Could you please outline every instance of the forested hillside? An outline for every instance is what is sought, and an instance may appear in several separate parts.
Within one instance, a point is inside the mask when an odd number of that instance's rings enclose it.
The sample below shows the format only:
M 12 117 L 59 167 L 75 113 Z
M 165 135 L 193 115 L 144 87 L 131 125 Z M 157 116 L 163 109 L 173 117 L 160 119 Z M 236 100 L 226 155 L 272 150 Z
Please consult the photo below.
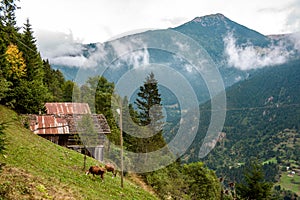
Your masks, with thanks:
M 300 146 L 300 135 L 299 131 L 300 123 L 300 73 L 300 60 L 295 60 L 283 65 L 266 68 L 244 81 L 233 86 L 227 90 L 227 113 L 222 137 L 217 141 L 216 146 L 208 156 L 202 159 L 209 167 L 216 170 L 219 176 L 225 176 L 228 181 L 241 181 L 244 167 L 249 165 L 248 163 L 251 158 L 256 158 L 262 163 L 265 171 L 267 180 L 280 184 L 281 188 L 292 189 L 281 181 L 286 178 L 287 174 L 286 166 L 290 166 L 297 171 L 300 166 L 300 156 L 299 152 Z M 210 106 L 210 102 L 201 106 L 203 116 L 198 134 L 194 144 L 185 158 L 190 162 L 198 160 L 197 147 L 201 142 L 201 138 L 206 131 L 210 115 L 209 110 Z M 299 184 L 296 180 L 293 191 L 299 193 Z

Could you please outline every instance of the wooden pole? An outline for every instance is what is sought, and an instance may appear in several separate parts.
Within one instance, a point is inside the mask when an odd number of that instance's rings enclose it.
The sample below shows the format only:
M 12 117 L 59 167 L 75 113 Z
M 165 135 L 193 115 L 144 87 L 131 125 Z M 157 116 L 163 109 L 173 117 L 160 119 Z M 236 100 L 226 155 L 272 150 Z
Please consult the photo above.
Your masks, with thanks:
M 123 184 L 123 173 L 124 175 L 123 170 L 123 143 L 122 128 L 122 104 L 121 102 L 120 109 L 120 140 L 121 152 L 121 156 L 120 154 L 121 158 L 121 185 L 122 189 L 124 187 Z

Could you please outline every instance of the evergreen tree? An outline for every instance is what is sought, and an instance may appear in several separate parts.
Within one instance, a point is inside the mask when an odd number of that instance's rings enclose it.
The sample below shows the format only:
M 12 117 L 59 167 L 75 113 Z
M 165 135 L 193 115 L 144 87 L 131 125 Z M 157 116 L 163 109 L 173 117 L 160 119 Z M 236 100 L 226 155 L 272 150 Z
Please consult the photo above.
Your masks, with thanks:
M 236 189 L 237 193 L 242 199 L 257 200 L 267 199 L 271 193 L 272 183 L 268 182 L 265 181 L 263 171 L 261 165 L 258 164 L 257 161 L 253 161 L 247 165 L 250 167 L 247 167 L 244 173 L 244 182 L 237 184 Z
M 24 79 L 21 79 L 17 87 L 14 88 L 14 91 L 13 96 L 15 101 L 14 104 L 14 111 L 15 109 L 18 113 L 29 114 L 38 114 L 40 110 L 41 111 L 44 111 L 44 104 L 50 97 L 47 92 L 46 94 L 47 89 L 43 84 L 42 86 L 40 81 L 32 80 L 34 81 L 28 81 Z
M 154 76 L 154 73 L 151 72 L 146 78 L 146 81 L 145 81 L 143 86 L 140 86 L 140 90 L 138 93 L 138 97 L 135 102 L 139 110 L 139 113 L 140 125 L 144 126 L 149 125 L 150 125 L 152 130 L 154 131 L 158 131 L 158 132 L 162 130 L 162 124 L 161 120 L 163 119 L 161 100 L 160 94 L 158 88 L 158 83 Z
M 1 21 L 3 21 L 5 26 L 16 27 L 16 23 L 15 10 L 18 9 L 17 5 L 15 0 L 2 0 L 0 3 L 0 9 L 1 17 Z
M 69 80 L 67 81 L 63 84 L 62 90 L 63 92 L 63 101 L 66 102 L 76 102 L 80 100 L 80 90 L 76 83 Z
M 2 101 L 2 99 L 5 99 L 10 91 L 11 90 L 10 88 L 12 83 L 8 81 L 1 75 L 1 70 L 0 72 L 0 104 Z
M 135 152 L 140 152 L 145 153 L 154 151 L 160 149 L 166 145 L 166 143 L 162 135 L 162 129 L 163 123 L 162 121 L 163 117 L 161 100 L 160 95 L 158 88 L 158 83 L 155 78 L 153 73 L 150 73 L 146 78 L 144 85 L 140 87 L 140 91 L 138 93 L 138 97 L 135 102 L 137 106 L 138 110 L 139 125 L 144 126 L 143 135 L 153 135 L 146 138 L 137 138 L 137 145 L 135 148 Z
M 26 79 L 29 81 L 35 80 L 38 81 L 43 81 L 44 73 L 43 66 L 43 62 L 37 49 L 36 44 L 36 40 L 33 36 L 33 32 L 31 26 L 30 22 L 29 24 L 29 20 L 28 18 L 26 22 L 24 25 L 24 30 L 21 39 L 19 43 L 19 48 L 23 53 L 25 61 L 27 68 L 27 74 Z
M 18 32 L 19 28 L 16 25 L 16 21 L 15 12 L 18 8 L 15 0 L 4 0 L 0 1 L 0 19 L 3 26 L 2 26 L 4 34 L 2 35 L 5 39 L 7 43 L 7 45 L 10 43 L 16 44 L 17 42 L 17 37 L 19 36 Z
M 2 67 L 6 65 L 5 62 L 6 58 L 5 60 L 5 55 L 6 49 L 8 45 L 8 42 L 5 37 L 6 36 L 6 32 L 4 30 L 5 27 L 2 20 L 0 20 L 0 48 L 0 76 L 1 76 L 3 72 L 1 71 L 3 70 Z
M 62 73 L 58 70 L 56 70 L 52 69 L 50 64 L 48 60 L 44 60 L 43 62 L 43 66 L 44 76 L 43 81 L 48 90 L 51 95 L 50 99 L 47 101 L 60 102 L 63 100 L 63 91 L 62 86 L 64 85 L 65 81 L 65 79 Z

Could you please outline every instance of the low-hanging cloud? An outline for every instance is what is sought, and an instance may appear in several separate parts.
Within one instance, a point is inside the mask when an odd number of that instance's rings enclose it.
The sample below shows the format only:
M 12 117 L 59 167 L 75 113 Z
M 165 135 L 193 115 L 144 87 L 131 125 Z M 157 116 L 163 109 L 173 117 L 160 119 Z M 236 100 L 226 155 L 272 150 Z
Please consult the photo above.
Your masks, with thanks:
M 83 41 L 74 39 L 72 32 L 68 33 L 59 32 L 43 30 L 38 30 L 37 33 L 37 43 L 38 47 L 41 52 L 43 58 L 51 59 L 51 58 L 68 55 L 78 55 L 80 54 L 82 50 L 82 46 L 79 44 Z
M 134 68 L 139 68 L 150 65 L 149 64 L 149 58 L 150 58 L 147 46 L 142 40 L 134 38 L 126 40 L 120 39 L 118 39 L 110 42 L 113 48 L 116 58 L 117 62 L 116 66 L 121 66 L 122 64 L 120 63 L 126 63 L 126 65 L 131 66 Z
M 300 30 L 300 4 L 299 0 L 293 0 L 286 8 L 288 14 L 285 20 L 285 24 L 287 31 L 291 32 L 295 32 Z
M 95 44 L 95 48 L 87 48 L 78 40 L 74 38 L 71 32 L 68 34 L 60 32 L 42 31 L 38 31 L 37 36 L 39 42 L 38 46 L 43 58 L 49 60 L 51 64 L 64 66 L 68 67 L 89 68 L 94 68 L 98 66 L 110 66 L 112 61 L 116 60 L 115 64 L 119 67 L 122 63 L 134 68 L 149 65 L 149 53 L 146 44 L 140 39 L 134 37 L 126 39 L 122 38 L 109 41 L 105 44 L 99 43 Z M 88 51 L 87 55 L 83 55 L 83 51 Z M 113 48 L 105 48 L 105 46 L 109 46 Z
M 296 33 L 291 34 L 289 38 L 293 44 L 294 48 L 294 49 L 298 51 L 298 55 L 300 52 L 300 32 L 296 32 Z
M 100 61 L 105 59 L 106 53 L 104 46 L 100 43 L 96 44 L 96 50 L 92 51 L 90 49 L 86 49 L 82 43 L 82 41 L 78 39 L 74 39 L 72 32 L 68 33 L 50 31 L 40 30 L 37 33 L 38 47 L 41 53 L 43 59 L 49 59 L 50 63 L 56 65 L 60 65 L 70 67 L 76 67 L 83 68 L 96 67 Z M 86 58 L 83 54 L 84 50 L 88 50 L 90 55 Z
M 241 70 L 247 70 L 261 68 L 268 66 L 271 66 L 285 63 L 288 59 L 291 53 L 281 44 L 277 45 L 272 45 L 264 48 L 255 46 L 250 43 L 245 44 L 241 45 L 237 45 L 236 39 L 233 35 L 233 33 L 228 33 L 226 37 L 224 37 L 225 52 L 224 52 L 227 58 L 227 61 L 229 65 L 237 68 Z

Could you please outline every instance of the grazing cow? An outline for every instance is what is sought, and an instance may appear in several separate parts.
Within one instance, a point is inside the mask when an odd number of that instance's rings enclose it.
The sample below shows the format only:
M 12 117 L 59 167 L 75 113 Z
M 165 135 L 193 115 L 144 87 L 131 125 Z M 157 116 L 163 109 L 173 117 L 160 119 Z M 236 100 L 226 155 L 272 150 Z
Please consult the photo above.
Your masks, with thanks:
M 229 185 L 230 188 L 234 188 L 235 187 L 235 183 L 234 182 L 230 182 Z
M 106 163 L 105 168 L 107 171 L 108 172 L 112 172 L 113 176 L 116 177 L 117 171 L 116 171 L 114 166 L 111 164 L 107 164 Z
M 93 174 L 93 176 L 98 175 L 100 175 L 101 179 L 104 180 L 104 177 L 105 169 L 101 167 L 97 166 L 91 166 L 87 172 L 86 173 L 87 176 L 89 173 Z

